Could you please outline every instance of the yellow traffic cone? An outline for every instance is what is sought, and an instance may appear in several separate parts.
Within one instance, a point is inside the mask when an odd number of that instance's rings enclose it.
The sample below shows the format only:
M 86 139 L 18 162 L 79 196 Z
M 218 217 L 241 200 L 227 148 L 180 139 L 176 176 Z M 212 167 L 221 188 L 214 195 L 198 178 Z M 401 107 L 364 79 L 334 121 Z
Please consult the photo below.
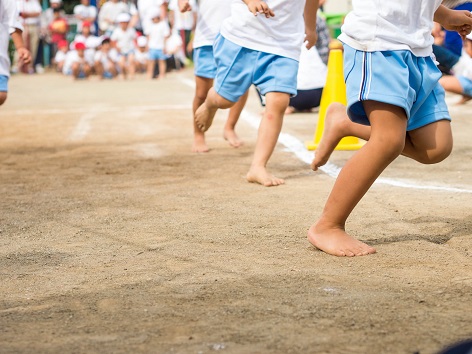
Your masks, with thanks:
M 347 101 L 346 88 L 344 80 L 343 65 L 343 52 L 335 42 L 334 46 L 330 46 L 331 50 L 329 56 L 327 68 L 328 70 L 326 83 L 323 89 L 320 105 L 319 116 L 314 138 L 314 142 L 308 142 L 306 145 L 308 150 L 316 150 L 322 137 L 324 129 L 324 124 L 327 108 L 331 103 L 338 102 L 346 105 Z M 358 150 L 365 144 L 358 139 L 359 138 L 350 136 L 342 139 L 335 149 L 336 150 Z

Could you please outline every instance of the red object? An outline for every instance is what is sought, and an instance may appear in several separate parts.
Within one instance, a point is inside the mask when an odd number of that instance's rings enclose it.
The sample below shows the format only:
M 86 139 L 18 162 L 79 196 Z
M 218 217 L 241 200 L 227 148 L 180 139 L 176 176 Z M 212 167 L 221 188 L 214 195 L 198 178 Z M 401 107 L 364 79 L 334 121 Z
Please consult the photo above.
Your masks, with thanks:
M 76 44 L 75 42 L 75 49 L 78 50 L 85 50 L 86 48 L 85 44 L 81 42 L 77 42 Z
M 68 43 L 67 40 L 63 40 L 59 41 L 57 45 L 58 47 L 59 48 L 68 47 Z
M 90 21 L 83 21 L 82 24 L 82 28 L 85 27 L 89 27 L 89 29 L 92 25 Z

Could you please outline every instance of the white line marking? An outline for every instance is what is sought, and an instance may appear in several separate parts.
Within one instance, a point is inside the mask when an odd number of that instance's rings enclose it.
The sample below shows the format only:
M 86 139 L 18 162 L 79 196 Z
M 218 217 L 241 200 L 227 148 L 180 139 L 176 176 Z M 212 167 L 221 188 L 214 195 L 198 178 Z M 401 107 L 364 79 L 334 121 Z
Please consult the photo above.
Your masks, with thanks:
M 446 186 L 440 186 L 420 184 L 414 181 L 410 181 L 379 177 L 374 184 L 384 184 L 392 186 L 410 189 L 442 191 L 460 193 L 472 193 L 472 190 Z M 311 164 L 314 154 L 312 151 L 308 151 L 303 143 L 295 137 L 286 133 L 281 133 L 279 137 L 278 142 L 286 147 L 287 150 L 295 155 L 300 160 L 308 164 Z M 249 112 L 247 110 L 243 110 L 240 118 L 256 130 L 259 128 L 260 118 L 259 116 Z M 341 170 L 341 168 L 329 162 L 319 169 L 331 177 L 336 178 Z M 179 77 L 180 81 L 190 87 L 195 88 L 195 82 L 185 78 Z
M 94 112 L 87 113 L 81 116 L 78 123 L 70 135 L 68 140 L 74 142 L 81 140 L 87 135 L 90 130 L 91 126 L 90 122 L 91 124 L 92 119 L 96 117 L 98 113 Z

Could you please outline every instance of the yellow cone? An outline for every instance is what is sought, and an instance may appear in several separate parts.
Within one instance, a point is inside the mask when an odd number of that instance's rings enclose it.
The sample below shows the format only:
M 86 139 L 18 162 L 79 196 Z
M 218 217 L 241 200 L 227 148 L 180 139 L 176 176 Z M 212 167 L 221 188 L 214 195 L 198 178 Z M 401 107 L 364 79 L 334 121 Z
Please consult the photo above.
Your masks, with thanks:
M 323 89 L 320 105 L 319 116 L 314 138 L 314 142 L 308 142 L 307 145 L 308 150 L 316 150 L 322 137 L 324 129 L 324 123 L 328 106 L 332 103 L 337 102 L 346 105 L 347 103 L 346 88 L 344 80 L 343 65 L 343 53 L 341 49 L 331 49 L 329 56 L 327 68 L 328 70 L 326 83 Z M 356 137 L 345 137 L 340 142 L 335 149 L 338 150 L 358 150 L 365 144 Z

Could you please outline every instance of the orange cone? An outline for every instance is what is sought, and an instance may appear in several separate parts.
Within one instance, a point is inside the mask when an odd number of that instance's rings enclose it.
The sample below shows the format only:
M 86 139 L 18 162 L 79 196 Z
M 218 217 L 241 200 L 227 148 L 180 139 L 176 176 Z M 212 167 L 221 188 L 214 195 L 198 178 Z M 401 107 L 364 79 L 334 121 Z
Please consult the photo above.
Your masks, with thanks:
M 347 105 L 346 86 L 345 87 L 343 68 L 343 53 L 341 49 L 339 49 L 339 45 L 335 45 L 335 49 L 331 49 L 329 56 L 327 68 L 328 70 L 326 83 L 323 89 L 320 105 L 319 116 L 314 138 L 314 142 L 308 142 L 306 145 L 308 150 L 316 150 L 321 139 L 324 129 L 324 124 L 327 108 L 331 103 L 338 102 Z M 365 143 L 356 137 L 345 137 L 340 142 L 334 150 L 359 150 Z

